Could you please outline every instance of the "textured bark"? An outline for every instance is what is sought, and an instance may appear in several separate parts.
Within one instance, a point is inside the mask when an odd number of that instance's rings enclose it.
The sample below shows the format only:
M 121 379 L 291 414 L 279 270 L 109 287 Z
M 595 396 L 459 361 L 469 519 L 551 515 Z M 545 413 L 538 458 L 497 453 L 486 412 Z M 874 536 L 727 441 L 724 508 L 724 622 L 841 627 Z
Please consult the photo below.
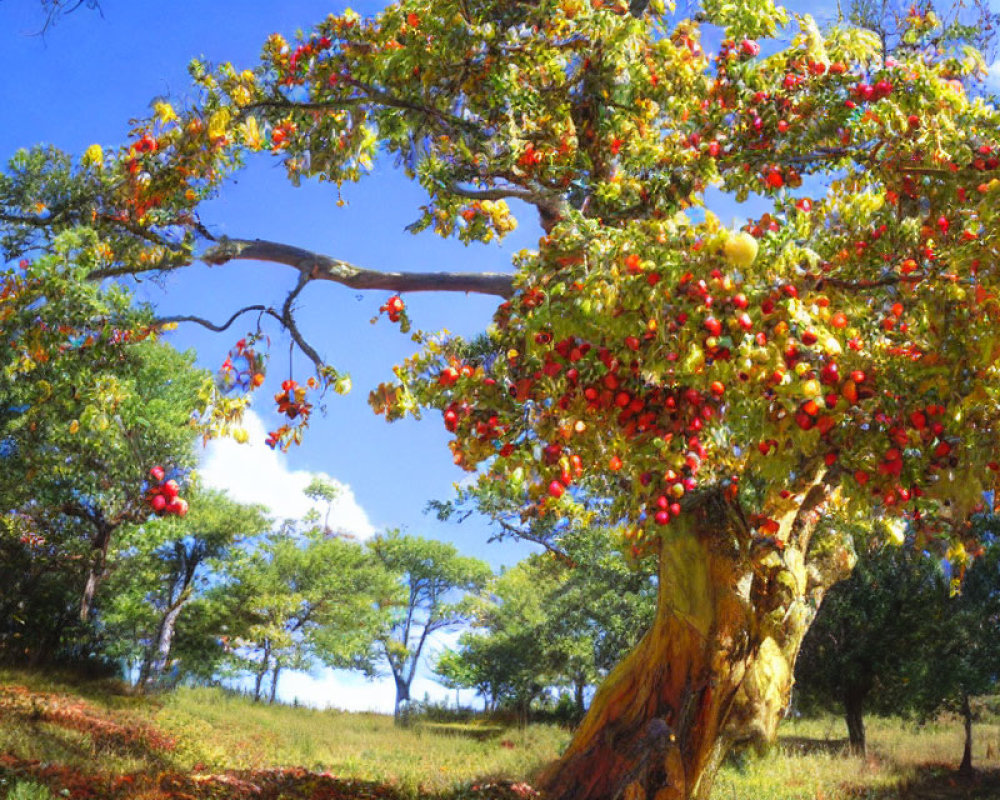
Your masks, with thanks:
M 662 536 L 659 553 L 659 592 L 656 619 L 647 634 L 601 686 L 564 756 L 542 776 L 541 785 L 550 800 L 682 800 L 708 796 L 715 773 L 733 742 L 773 738 L 790 696 L 795 656 L 824 589 L 848 573 L 852 561 L 843 548 L 829 547 L 808 568 L 805 560 L 827 491 L 820 475 L 781 518 L 782 551 L 763 545 L 748 527 L 738 506 L 719 491 L 693 509 L 685 522 L 672 524 Z
M 377 289 L 400 292 L 433 291 L 445 291 L 488 294 L 509 298 L 513 291 L 512 275 L 500 273 L 426 272 L 378 271 L 356 266 L 343 260 L 290 245 L 257 239 L 253 240 L 225 239 L 214 245 L 202 255 L 202 260 L 209 264 L 220 265 L 233 260 L 251 260 L 283 264 L 294 268 L 316 280 L 332 281 L 358 290 Z

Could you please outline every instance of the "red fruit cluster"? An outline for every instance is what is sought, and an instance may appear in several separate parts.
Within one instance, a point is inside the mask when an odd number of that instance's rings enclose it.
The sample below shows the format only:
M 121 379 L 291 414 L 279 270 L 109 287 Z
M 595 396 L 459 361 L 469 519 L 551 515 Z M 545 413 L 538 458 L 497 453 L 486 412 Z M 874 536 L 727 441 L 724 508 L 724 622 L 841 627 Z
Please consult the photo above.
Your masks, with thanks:
M 158 149 L 158 142 L 151 134 L 147 133 L 134 143 L 133 147 L 137 153 L 154 152 Z
M 299 417 L 308 418 L 312 408 L 311 404 L 305 402 L 306 389 L 298 385 L 296 381 L 290 379 L 282 382 L 282 392 L 275 394 L 275 400 L 279 412 L 292 420 Z
M 188 512 L 188 502 L 179 496 L 179 486 L 174 479 L 164 480 L 166 471 L 160 466 L 154 466 L 149 473 L 150 477 L 155 483 L 147 493 L 147 499 L 152 511 L 159 516 L 172 515 L 182 517 Z
M 380 312 L 387 313 L 391 322 L 399 322 L 406 305 L 398 295 L 393 295 L 379 308 Z
M 264 358 L 256 352 L 253 346 L 253 341 L 249 342 L 245 338 L 239 340 L 236 345 L 228 354 L 220 368 L 219 375 L 220 381 L 225 390 L 251 391 L 261 386 L 264 381 Z

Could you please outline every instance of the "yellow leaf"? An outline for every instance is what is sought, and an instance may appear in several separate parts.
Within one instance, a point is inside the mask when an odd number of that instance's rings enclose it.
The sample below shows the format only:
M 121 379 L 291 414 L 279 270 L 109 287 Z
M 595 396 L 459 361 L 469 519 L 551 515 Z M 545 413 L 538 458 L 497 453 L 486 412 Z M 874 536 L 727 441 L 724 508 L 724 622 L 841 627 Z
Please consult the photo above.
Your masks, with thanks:
M 230 121 L 230 112 L 228 108 L 224 108 L 214 112 L 209 119 L 208 128 L 208 136 L 213 139 L 225 137 L 227 132 L 227 128 Z
M 154 104 L 154 113 L 161 123 L 165 124 L 178 119 L 177 114 L 169 103 L 161 101 Z

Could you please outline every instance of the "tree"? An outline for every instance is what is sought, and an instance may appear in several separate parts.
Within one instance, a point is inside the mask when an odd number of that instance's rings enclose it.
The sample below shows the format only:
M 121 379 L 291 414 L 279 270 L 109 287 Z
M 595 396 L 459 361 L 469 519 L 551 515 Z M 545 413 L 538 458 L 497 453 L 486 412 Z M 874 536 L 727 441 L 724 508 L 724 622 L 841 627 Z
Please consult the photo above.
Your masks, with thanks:
M 280 673 L 285 669 L 308 669 L 317 661 L 329 666 L 373 671 L 378 639 L 387 622 L 382 600 L 395 589 L 395 576 L 387 574 L 358 543 L 339 537 L 329 537 L 315 527 L 293 536 L 286 530 L 277 531 L 251 553 L 230 567 L 231 577 L 221 591 L 229 597 L 231 611 L 230 634 L 237 658 L 254 674 L 254 698 L 261 699 L 266 679 L 270 674 L 270 702 L 275 701 Z
M 491 573 L 488 565 L 481 560 L 460 555 L 454 546 L 443 542 L 402 535 L 397 531 L 390 531 L 371 540 L 368 545 L 369 552 L 396 581 L 398 590 L 380 601 L 380 606 L 391 614 L 390 624 L 377 637 L 381 653 L 389 667 L 396 687 L 394 715 L 398 722 L 406 723 L 411 687 L 426 644 L 434 633 L 454 628 L 468 618 L 468 608 L 460 602 L 463 593 L 480 590 Z
M 192 496 L 192 511 L 185 519 L 167 518 L 145 526 L 133 544 L 124 568 L 119 570 L 112 599 L 101 613 L 103 625 L 120 629 L 132 628 L 134 632 L 130 638 L 140 646 L 137 686 L 143 691 L 161 684 L 166 666 L 170 663 L 175 633 L 183 612 L 209 588 L 213 574 L 225 569 L 222 563 L 233 547 L 245 539 L 257 537 L 267 529 L 268 521 L 260 508 L 236 503 L 219 491 L 204 490 Z
M 473 607 L 473 629 L 461 636 L 459 652 L 445 651 L 434 670 L 450 684 L 475 689 L 486 698 L 488 708 L 504 702 L 516 706 L 525 716 L 533 699 L 550 687 L 569 688 L 573 693 L 578 717 L 584 716 L 586 688 L 599 682 L 643 636 L 652 621 L 656 590 L 649 570 L 630 568 L 610 546 L 604 531 L 596 528 L 570 542 L 571 551 L 532 556 L 493 579 Z
M 301 335 L 293 310 L 305 286 L 320 279 L 359 289 L 477 291 L 502 297 L 485 354 L 454 340 L 421 336 L 425 349 L 398 368 L 399 382 L 373 391 L 372 404 L 391 419 L 424 407 L 441 410 L 456 462 L 520 497 L 521 532 L 538 540 L 533 521 L 560 518 L 543 531 L 551 548 L 600 517 L 629 558 L 654 560 L 659 576 L 657 613 L 646 636 L 604 682 L 567 751 L 542 780 L 552 798 L 707 796 L 715 769 L 732 741 L 772 734 L 788 698 L 795 656 L 822 594 L 851 567 L 848 541 L 823 523 L 831 507 L 842 503 L 870 515 L 909 516 L 923 537 L 962 538 L 967 512 L 997 480 L 996 269 L 998 112 L 972 94 L 982 58 L 943 39 L 938 19 L 916 8 L 891 59 L 878 35 L 839 24 L 822 33 L 811 16 L 791 14 L 767 0 L 705 1 L 695 19 L 674 20 L 659 1 L 402 0 L 369 21 L 350 13 L 331 17 L 294 42 L 272 36 L 256 69 L 194 64 L 197 97 L 182 109 L 160 100 L 126 146 L 111 154 L 92 147 L 78 160 L 33 154 L 0 183 L 2 245 L 10 256 L 46 249 L 54 230 L 86 226 L 108 247 L 109 256 L 88 272 L 93 279 L 179 269 L 195 260 L 216 264 L 252 259 L 292 267 L 299 279 L 284 301 L 252 308 L 278 322 L 318 367 L 314 387 L 346 388 L 343 378 Z M 389 154 L 428 194 L 414 227 L 471 242 L 499 238 L 514 226 L 509 199 L 536 213 L 544 233 L 537 250 L 517 255 L 513 274 L 379 273 L 284 243 L 213 236 L 201 217 L 202 204 L 244 160 L 280 158 L 293 182 L 312 179 L 341 184 L 363 177 L 378 154 Z M 313 386 L 289 379 L 277 398 L 286 421 L 269 436 L 275 446 L 296 442 L 309 418 Z M 742 202 L 752 195 L 764 212 L 733 232 L 703 208 L 713 187 Z M 257 355 L 244 339 L 232 388 L 255 384 Z M 220 392 L 211 430 L 229 425 L 242 403 Z M 389 319 L 408 327 L 405 302 L 395 294 L 382 306 Z M 700 45 L 702 33 L 722 29 L 724 40 L 711 57 Z
M 933 710 L 944 708 L 960 713 L 964 727 L 964 741 L 960 772 L 972 773 L 973 711 L 971 697 L 995 692 L 1000 670 L 1000 552 L 997 544 L 998 518 L 995 513 L 976 513 L 968 522 L 976 540 L 974 555 L 956 547 L 948 553 L 946 564 L 952 572 L 950 596 L 941 602 L 944 607 L 939 613 L 942 620 L 936 646 L 923 658 L 911 659 L 905 680 L 918 699 L 918 707 Z
M 829 590 L 816 619 L 804 639 L 796 670 L 796 684 L 805 696 L 839 706 L 845 717 L 852 752 L 865 756 L 866 748 L 864 713 L 866 706 L 886 713 L 918 709 L 922 696 L 909 681 L 916 663 L 938 659 L 947 610 L 944 603 L 948 595 L 948 584 L 937 559 L 910 544 L 894 547 L 877 540 L 860 548 L 860 557 L 851 577 Z M 938 704 L 937 700 L 930 702 L 931 709 Z
M 952 552 L 946 561 L 918 547 L 911 540 L 895 548 L 874 540 L 861 547 L 858 564 L 850 578 L 831 589 L 805 639 L 796 671 L 797 683 L 806 698 L 841 707 L 845 715 L 852 751 L 865 754 L 864 709 L 896 713 L 909 711 L 925 716 L 947 706 L 963 715 L 966 735 L 961 770 L 971 772 L 972 716 L 970 697 L 990 691 L 995 684 L 1000 661 L 996 643 L 1000 634 L 1000 579 L 996 543 L 991 531 L 997 525 L 994 515 L 978 515 L 972 519 L 977 537 L 986 544 L 963 578 L 960 593 L 952 592 L 943 565 L 955 571 L 965 568 L 965 554 Z

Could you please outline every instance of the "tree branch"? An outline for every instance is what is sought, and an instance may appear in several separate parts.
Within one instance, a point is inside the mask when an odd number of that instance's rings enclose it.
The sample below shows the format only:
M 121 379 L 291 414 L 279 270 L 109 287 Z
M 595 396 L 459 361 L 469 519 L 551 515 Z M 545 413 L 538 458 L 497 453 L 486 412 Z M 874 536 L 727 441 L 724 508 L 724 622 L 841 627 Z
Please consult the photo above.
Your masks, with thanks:
M 549 542 L 543 537 L 532 534 L 530 530 L 526 530 L 515 526 L 501 519 L 493 520 L 502 528 L 505 534 L 513 536 L 519 539 L 537 544 L 542 547 L 567 565 L 574 568 L 578 566 L 577 562 L 565 551 Z M 493 538 L 499 538 L 498 535 Z
M 443 291 L 488 294 L 508 298 L 513 294 L 512 275 L 499 273 L 430 272 L 426 273 L 379 271 L 362 268 L 345 261 L 290 245 L 261 240 L 222 239 L 201 255 L 201 260 L 210 265 L 221 265 L 234 260 L 252 260 L 283 264 L 295 268 L 310 279 L 331 281 L 356 289 L 366 290 L 411 291 Z
M 238 318 L 244 314 L 256 311 L 271 316 L 280 322 L 284 322 L 283 317 L 269 307 L 262 305 L 252 305 L 237 310 L 224 324 L 216 324 L 201 317 L 190 315 L 179 315 L 155 318 L 152 323 L 157 326 L 183 322 L 191 322 L 202 326 L 214 332 L 225 332 Z
M 283 306 L 281 317 L 282 323 L 294 342 L 313 363 L 318 370 L 322 368 L 324 362 L 317 352 L 305 339 L 299 330 L 293 314 L 293 304 L 296 298 L 310 281 L 310 276 L 302 271 L 296 286 L 288 295 Z

